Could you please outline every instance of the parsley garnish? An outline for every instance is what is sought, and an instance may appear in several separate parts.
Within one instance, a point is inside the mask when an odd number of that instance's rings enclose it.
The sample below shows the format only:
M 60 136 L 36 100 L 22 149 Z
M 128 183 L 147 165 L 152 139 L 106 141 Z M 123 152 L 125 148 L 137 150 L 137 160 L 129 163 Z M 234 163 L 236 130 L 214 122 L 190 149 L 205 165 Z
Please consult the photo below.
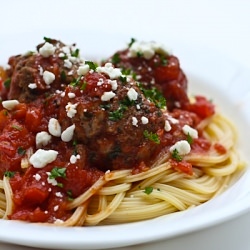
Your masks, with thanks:
M 74 80 L 69 84 L 74 87 L 78 86 L 82 76 L 80 76 L 76 79 L 72 79 Z
M 79 55 L 80 50 L 77 48 L 75 51 L 71 52 L 71 56 L 74 57 L 78 57 Z
M 9 78 L 5 80 L 4 83 L 5 88 L 10 88 L 11 78 Z
M 136 40 L 137 39 L 131 38 L 131 40 L 129 44 L 128 43 L 128 47 L 131 47 L 132 45 Z
M 50 175 L 49 174 L 49 179 L 56 179 L 57 177 L 66 178 L 66 168 L 60 168 L 56 167 L 52 169 Z
M 109 120 L 115 121 L 120 120 L 123 116 L 123 114 L 125 110 L 123 107 L 124 106 L 120 107 L 117 109 L 117 110 L 109 112 Z
M 145 88 L 140 84 L 138 85 L 141 90 L 147 99 L 154 103 L 158 108 L 162 109 L 166 107 L 166 100 L 162 94 L 157 88 L 153 87 L 151 89 L 147 89 Z
M 114 64 L 116 64 L 120 63 L 121 59 L 120 60 L 120 55 L 117 53 L 115 53 L 112 58 L 111 62 Z
M 91 61 L 85 61 L 85 64 L 89 65 L 89 68 L 95 71 L 98 65 L 95 63 Z
M 45 42 L 51 43 L 53 39 L 46 37 L 42 38 L 46 41 Z
M 20 126 L 13 124 L 11 127 L 14 129 L 21 131 L 23 128 Z
M 19 155 L 23 156 L 26 152 L 26 150 L 21 147 L 18 147 L 17 151 Z
M 182 161 L 182 157 L 179 153 L 179 151 L 175 148 L 172 153 L 172 159 L 173 157 L 176 161 L 180 162 L 178 161 Z
M 145 187 L 144 193 L 146 193 L 148 195 L 153 192 L 153 187 L 149 186 L 150 187 Z
M 65 71 L 62 71 L 60 75 L 61 81 L 64 81 L 62 82 L 66 81 L 67 76 L 66 75 Z
M 160 142 L 159 136 L 155 133 L 151 132 L 147 131 L 149 130 L 144 130 L 143 134 L 145 138 L 146 138 L 156 143 L 157 144 L 161 143 Z
M 68 196 L 68 200 L 71 201 L 73 200 L 72 192 L 73 191 L 69 190 L 66 192 Z
M 188 132 L 187 136 L 187 140 L 190 145 L 193 143 L 193 139 Z
M 16 172 L 9 171 L 5 171 L 4 176 L 10 178 L 14 177 L 15 173 Z
M 87 85 L 87 82 L 85 80 L 84 82 L 80 88 L 81 90 L 85 90 Z

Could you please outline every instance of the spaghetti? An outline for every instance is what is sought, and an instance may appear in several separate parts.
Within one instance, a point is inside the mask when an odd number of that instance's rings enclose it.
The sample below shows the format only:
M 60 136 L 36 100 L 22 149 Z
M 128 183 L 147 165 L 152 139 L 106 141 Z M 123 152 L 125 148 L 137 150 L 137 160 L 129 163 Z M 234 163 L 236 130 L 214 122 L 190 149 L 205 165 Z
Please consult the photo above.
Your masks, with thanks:
M 2 100 L 0 132 L 1 163 L 0 168 L 2 179 L 0 183 L 0 218 L 47 223 L 63 226 L 86 226 L 123 223 L 149 219 L 198 206 L 223 192 L 241 173 L 244 167 L 235 147 L 237 138 L 235 129 L 227 119 L 216 112 L 213 105 L 206 98 L 197 96 L 191 102 L 187 96 L 187 81 L 177 58 L 155 43 L 138 43 L 133 39 L 127 49 L 117 52 L 102 65 L 80 59 L 79 50 L 72 46 L 67 46 L 56 40 L 45 38 L 45 42 L 37 47 L 38 52 L 9 58 L 10 70 L 4 73 L 2 88 Z M 9 87 L 6 82 L 11 82 Z

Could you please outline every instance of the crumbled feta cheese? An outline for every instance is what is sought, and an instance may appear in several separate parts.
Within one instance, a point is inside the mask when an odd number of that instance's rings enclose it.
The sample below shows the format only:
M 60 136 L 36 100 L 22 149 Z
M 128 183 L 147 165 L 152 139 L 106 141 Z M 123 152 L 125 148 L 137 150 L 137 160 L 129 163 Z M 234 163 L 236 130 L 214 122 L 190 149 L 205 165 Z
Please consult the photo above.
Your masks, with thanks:
M 141 108 L 139 104 L 137 104 L 136 107 L 137 110 L 140 110 Z
M 180 155 L 185 155 L 190 153 L 191 149 L 190 144 L 185 140 L 181 140 L 177 142 L 172 146 L 170 147 L 170 151 L 172 154 L 174 150 L 177 150 Z
M 43 74 L 43 69 L 41 65 L 38 66 L 39 73 L 42 77 Z
M 54 206 L 53 210 L 56 211 L 59 209 L 59 205 L 55 205 L 57 206 Z
M 56 158 L 58 154 L 58 152 L 54 150 L 47 150 L 39 149 L 30 157 L 29 161 L 31 165 L 33 165 L 34 168 L 42 168 L 46 166 L 48 164 L 54 161 Z
M 127 93 L 127 95 L 130 101 L 131 100 L 132 101 L 133 100 L 137 100 L 138 96 L 138 94 L 134 88 L 130 88 Z
M 143 116 L 142 115 L 141 120 L 142 124 L 148 124 L 149 121 L 147 117 Z
M 132 117 L 132 125 L 138 127 L 138 119 L 136 117 Z
M 72 63 L 69 59 L 65 59 L 64 62 L 64 67 L 71 69 L 69 68 L 71 68 L 73 64 Z
M 112 90 L 115 90 L 113 91 L 117 90 L 118 85 L 117 80 L 108 80 L 108 83 L 112 86 Z
M 19 103 L 19 101 L 17 100 L 5 100 L 7 101 L 2 101 L 2 105 L 5 109 L 9 110 L 13 110 Z
M 76 94 L 75 96 L 75 93 L 70 93 L 72 92 L 68 93 L 68 97 L 71 98 L 75 98 Z
M 28 86 L 30 89 L 36 89 L 37 88 L 37 84 L 35 83 L 29 83 Z
M 71 164 L 75 164 L 78 159 L 80 159 L 80 155 L 78 154 L 76 155 L 71 155 L 70 160 L 70 162 Z
M 74 124 L 72 125 L 67 128 L 62 132 L 61 137 L 62 141 L 66 142 L 70 142 L 68 141 L 72 140 L 74 134 L 75 126 Z
M 43 79 L 47 85 L 49 85 L 55 80 L 55 76 L 52 72 L 46 71 L 44 71 L 43 74 Z
M 78 103 L 73 104 L 69 102 L 68 103 L 65 108 L 67 113 L 67 115 L 69 118 L 73 118 L 77 112 L 76 108 L 77 108 Z
M 110 78 L 111 79 L 116 79 L 123 75 L 122 74 L 121 70 L 118 68 L 114 68 L 112 64 L 110 63 L 106 63 L 103 68 L 100 66 L 96 68 L 96 72 L 101 73 L 103 73 L 107 74 Z
M 85 65 L 80 65 L 77 71 L 77 73 L 79 76 L 84 75 L 85 75 L 89 72 L 89 68 L 90 69 L 88 64 L 83 64 Z
M 63 196 L 61 192 L 56 192 L 55 195 L 57 197 L 62 198 Z
M 57 180 L 53 178 L 50 178 L 51 173 L 50 172 L 46 173 L 48 174 L 47 181 L 48 183 L 54 186 L 57 186 L 58 184 Z
M 182 130 L 184 133 L 184 134 L 188 135 L 188 134 L 193 138 L 195 139 L 198 138 L 198 132 L 197 130 L 193 128 L 188 125 L 184 125 L 182 129 Z
M 60 125 L 58 120 L 54 118 L 50 118 L 48 126 L 48 130 L 50 134 L 56 137 L 60 137 L 61 135 L 61 125 Z
M 42 131 L 36 134 L 36 146 L 37 148 L 41 148 L 42 146 L 46 146 L 51 140 L 51 135 L 49 134 L 45 131 Z
M 56 49 L 56 47 L 55 47 L 51 44 L 47 42 L 39 49 L 39 53 L 44 57 L 48 57 L 54 54 L 54 53 Z
M 129 57 L 137 57 L 138 55 L 138 54 L 148 60 L 150 59 L 157 53 L 164 55 L 168 55 L 170 54 L 169 50 L 166 49 L 165 46 L 158 43 L 152 42 L 135 42 L 130 46 L 128 54 Z
M 171 126 L 168 120 L 165 121 L 164 129 L 167 133 L 168 132 L 171 130 Z
M 41 175 L 37 173 L 34 175 L 33 176 L 37 182 L 38 181 L 41 179 Z
M 179 122 L 180 121 L 170 116 L 168 116 L 168 120 L 173 124 L 178 124 Z
M 101 100 L 104 101 L 108 101 L 113 98 L 116 94 L 112 91 L 108 91 L 110 92 L 104 92 L 102 96 L 101 95 Z

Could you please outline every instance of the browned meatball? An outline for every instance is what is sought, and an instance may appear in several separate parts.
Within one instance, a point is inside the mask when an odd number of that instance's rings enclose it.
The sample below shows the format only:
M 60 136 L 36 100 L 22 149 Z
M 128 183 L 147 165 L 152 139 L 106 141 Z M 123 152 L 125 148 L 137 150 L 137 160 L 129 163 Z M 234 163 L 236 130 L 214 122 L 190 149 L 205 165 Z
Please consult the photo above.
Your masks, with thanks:
M 64 89 L 67 84 L 77 77 L 76 70 L 81 62 L 78 56 L 78 50 L 73 46 L 67 46 L 63 43 L 59 41 L 46 38 L 46 42 L 37 46 L 37 52 L 30 52 L 23 55 L 19 55 L 10 57 L 9 62 L 10 67 L 9 72 L 9 76 L 11 80 L 10 86 L 8 94 L 8 99 L 16 99 L 22 102 L 30 102 L 36 100 L 39 95 L 46 93 L 47 95 L 54 92 L 56 90 Z
M 111 62 L 117 67 L 121 68 L 126 73 L 134 75 L 135 79 L 144 85 L 145 88 L 151 88 L 155 87 L 162 92 L 167 102 L 167 106 L 169 110 L 176 108 L 184 108 L 188 105 L 189 101 L 187 94 L 187 79 L 180 66 L 178 58 L 162 48 L 157 44 L 153 42 L 149 43 L 137 43 L 136 41 L 132 41 L 128 48 L 117 52 L 107 60 Z

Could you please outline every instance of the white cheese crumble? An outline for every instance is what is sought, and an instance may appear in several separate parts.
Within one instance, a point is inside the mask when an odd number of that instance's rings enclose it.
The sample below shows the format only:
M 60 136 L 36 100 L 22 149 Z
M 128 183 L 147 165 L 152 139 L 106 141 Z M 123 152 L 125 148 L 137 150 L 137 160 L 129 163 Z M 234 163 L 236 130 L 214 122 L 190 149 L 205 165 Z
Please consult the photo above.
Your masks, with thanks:
M 114 89 L 114 91 L 117 90 L 118 85 L 117 80 L 108 80 L 108 82 L 111 86 L 113 91 Z
M 177 150 L 180 155 L 185 155 L 190 153 L 191 149 L 190 144 L 185 140 L 181 140 L 177 142 L 172 146 L 170 147 L 170 151 L 172 154 L 174 150 Z
M 72 63 L 69 59 L 65 59 L 64 62 L 64 67 L 71 69 L 69 68 L 71 68 L 73 64 Z
M 51 141 L 51 137 L 52 138 L 50 134 L 49 135 L 46 131 L 42 131 L 36 134 L 36 146 L 37 148 L 41 148 L 43 146 L 49 145 L 47 144 Z
M 76 155 L 71 155 L 70 160 L 70 162 L 71 164 L 75 164 L 78 159 L 80 159 L 80 155 L 78 154 Z
M 44 71 L 43 74 L 43 79 L 47 85 L 49 85 L 55 80 L 55 76 L 52 72 L 46 71 Z
M 101 100 L 104 101 L 108 101 L 112 99 L 116 94 L 112 91 L 107 91 L 109 92 L 104 92 L 102 96 L 101 95 Z
M 67 115 L 69 118 L 73 118 L 77 112 L 76 108 L 77 108 L 78 103 L 73 104 L 69 102 L 68 103 L 65 108 L 67 113 Z
M 57 211 L 59 209 L 59 205 L 55 205 L 53 209 L 55 211 Z
M 75 126 L 74 124 L 72 125 L 67 128 L 62 132 L 61 137 L 62 141 L 66 142 L 70 142 L 68 141 L 72 140 L 74 134 Z
M 47 150 L 39 149 L 30 157 L 29 161 L 31 165 L 36 168 L 42 168 L 46 166 L 48 164 L 54 161 L 56 158 L 58 154 L 58 152 L 54 150 Z
M 17 100 L 5 100 L 7 101 L 2 101 L 2 104 L 5 109 L 9 110 L 13 110 L 19 103 L 19 101 Z
M 39 53 L 44 57 L 48 57 L 54 54 L 54 53 L 56 49 L 56 47 L 55 47 L 51 44 L 47 42 L 39 49 Z
M 111 79 L 116 79 L 123 75 L 122 74 L 121 70 L 118 68 L 114 68 L 112 64 L 110 63 L 106 63 L 103 68 L 100 66 L 96 68 L 96 72 L 101 73 L 103 73 L 107 74 L 110 78 Z
M 132 101 L 133 100 L 137 100 L 138 96 L 138 94 L 134 88 L 130 88 L 127 93 L 127 95 L 130 101 L 131 100 Z
M 85 75 L 89 72 L 89 68 L 90 69 L 88 64 L 83 64 L 85 65 L 80 65 L 77 71 L 77 73 L 79 76 L 84 75 Z
M 171 130 L 171 126 L 168 120 L 165 121 L 164 129 L 167 133 L 168 132 Z
M 138 119 L 136 117 L 132 117 L 132 125 L 138 127 Z
M 166 49 L 164 45 L 154 42 L 135 42 L 130 46 L 128 54 L 129 57 L 138 57 L 138 53 L 139 54 L 143 57 L 148 60 L 150 59 L 157 53 L 164 55 L 168 55 L 170 54 L 169 50 Z
M 38 181 L 41 179 L 41 175 L 37 173 L 34 175 L 33 176 L 37 182 Z
M 197 130 L 193 128 L 188 125 L 184 125 L 182 129 L 182 132 L 183 130 L 184 134 L 189 135 L 193 138 L 195 139 L 198 138 L 198 132 Z
M 29 83 L 28 86 L 30 89 L 36 89 L 37 88 L 37 84 L 35 83 Z
M 62 198 L 63 196 L 61 192 L 56 192 L 55 195 L 57 197 Z
M 149 121 L 147 117 L 143 116 L 142 115 L 141 120 L 142 124 L 148 124 Z
M 68 96 L 71 100 L 71 98 L 75 98 L 76 94 L 75 96 L 75 93 L 70 93 L 72 92 L 68 93 Z
M 56 137 L 60 137 L 61 135 L 61 126 L 58 120 L 54 118 L 50 118 L 48 126 L 48 130 L 50 134 Z

